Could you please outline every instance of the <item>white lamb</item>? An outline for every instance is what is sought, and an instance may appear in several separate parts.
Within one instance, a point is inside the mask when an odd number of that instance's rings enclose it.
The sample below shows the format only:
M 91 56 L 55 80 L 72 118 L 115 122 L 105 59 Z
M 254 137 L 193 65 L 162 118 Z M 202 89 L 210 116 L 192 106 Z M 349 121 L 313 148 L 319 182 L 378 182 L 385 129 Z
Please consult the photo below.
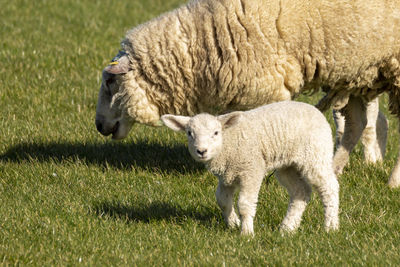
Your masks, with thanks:
M 161 117 L 165 125 L 176 131 L 186 131 L 188 138 L 188 145 L 190 153 L 195 160 L 203 162 L 210 171 L 220 179 L 216 193 L 217 201 L 228 227 L 238 226 L 241 222 L 241 234 L 253 234 L 253 219 L 255 215 L 258 195 L 261 184 L 266 173 L 275 169 L 277 178 L 282 185 L 287 188 L 290 198 L 290 202 L 286 216 L 281 224 L 281 230 L 290 232 L 296 230 L 300 226 L 301 218 L 311 194 L 311 186 L 315 187 L 320 194 L 325 210 L 325 226 L 326 230 L 338 229 L 339 225 L 338 213 L 339 205 L 339 186 L 332 166 L 333 144 L 330 126 L 323 115 L 315 108 L 308 104 L 298 102 L 284 101 L 264 106 L 245 112 L 234 112 L 216 117 L 205 113 L 191 117 L 183 116 L 165 115 Z M 241 220 L 234 211 L 234 192 L 239 189 L 238 209 Z

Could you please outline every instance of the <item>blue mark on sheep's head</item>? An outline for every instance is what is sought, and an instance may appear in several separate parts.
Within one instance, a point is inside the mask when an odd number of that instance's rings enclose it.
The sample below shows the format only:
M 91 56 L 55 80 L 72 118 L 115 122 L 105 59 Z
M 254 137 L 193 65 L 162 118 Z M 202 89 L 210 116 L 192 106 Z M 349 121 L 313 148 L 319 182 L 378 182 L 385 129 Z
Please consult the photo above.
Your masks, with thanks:
M 112 139 L 121 139 L 127 136 L 133 124 L 132 120 L 126 113 L 122 107 L 124 96 L 123 90 L 121 88 L 123 85 L 123 76 L 127 74 L 131 69 L 131 64 L 127 53 L 121 50 L 112 60 L 108 66 L 104 68 L 102 75 L 102 82 L 98 98 L 98 102 L 96 112 L 96 127 L 99 132 L 105 136 L 112 135 Z

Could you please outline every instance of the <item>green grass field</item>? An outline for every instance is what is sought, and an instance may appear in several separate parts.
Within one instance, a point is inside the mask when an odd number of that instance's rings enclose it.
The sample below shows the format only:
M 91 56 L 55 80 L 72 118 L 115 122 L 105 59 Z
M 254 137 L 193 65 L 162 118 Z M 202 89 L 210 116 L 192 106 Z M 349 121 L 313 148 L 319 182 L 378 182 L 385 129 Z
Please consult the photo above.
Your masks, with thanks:
M 114 142 L 101 136 L 95 129 L 94 120 L 98 89 L 100 85 L 101 70 L 118 51 L 120 41 L 128 29 L 184 2 L 180 0 L 109 0 L 93 1 L 71 0 L 16 0 L 10 1 L 0 0 L 0 185 L 0 265 L 69 266 L 85 265 L 96 266 L 122 265 L 157 266 L 194 265 L 198 266 L 273 265 L 353 265 L 384 266 L 400 264 L 400 190 L 390 190 L 386 184 L 398 151 L 397 121 L 390 117 L 388 152 L 384 163 L 374 166 L 362 162 L 362 148 L 358 145 L 352 156 L 350 164 L 340 178 L 341 192 L 340 231 L 328 234 L 323 231 L 323 208 L 318 196 L 314 193 L 298 233 L 281 237 L 278 227 L 286 212 L 288 196 L 273 178 L 269 184 L 264 183 L 260 194 L 255 226 L 255 238 L 240 237 L 239 230 L 226 230 L 214 197 L 217 180 L 202 167 L 191 159 L 185 145 L 185 137 L 165 129 L 135 125 L 128 139 L 118 142 Z M 382 109 L 387 113 L 387 99 L 382 98 Z M 318 98 L 302 96 L 301 100 L 312 102 Z

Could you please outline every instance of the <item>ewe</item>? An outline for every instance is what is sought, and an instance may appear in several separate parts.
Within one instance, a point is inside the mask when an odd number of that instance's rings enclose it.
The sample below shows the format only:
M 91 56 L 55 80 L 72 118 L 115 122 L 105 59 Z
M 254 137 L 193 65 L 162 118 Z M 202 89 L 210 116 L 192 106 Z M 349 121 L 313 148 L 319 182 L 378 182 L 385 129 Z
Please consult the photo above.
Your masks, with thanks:
M 339 186 L 332 167 L 333 145 L 330 126 L 323 115 L 313 106 L 298 102 L 285 101 L 264 106 L 245 112 L 235 112 L 215 117 L 204 113 L 192 117 L 169 115 L 163 115 L 161 118 L 165 125 L 176 131 L 183 131 L 187 132 L 189 152 L 195 160 L 203 162 L 210 171 L 220 179 L 216 193 L 217 201 L 222 211 L 225 221 L 229 227 L 237 226 L 241 223 L 241 234 L 253 234 L 253 219 L 255 215 L 259 190 L 263 179 L 266 173 L 275 169 L 278 181 L 287 189 L 290 196 L 290 201 L 286 216 L 281 224 L 281 231 L 295 231 L 300 224 L 301 217 L 310 198 L 311 186 L 314 186 L 320 195 L 325 209 L 325 227 L 327 231 L 339 228 L 338 212 L 339 204 Z M 234 209 L 234 192 L 239 189 L 238 207 L 240 220 Z
M 232 110 L 245 110 L 276 101 L 288 100 L 303 92 L 318 91 L 320 87 L 327 94 L 317 106 L 324 111 L 332 106 L 344 114 L 346 122 L 342 140 L 334 159 L 336 172 L 340 174 L 348 160 L 348 155 L 359 139 L 363 130 L 369 122 L 367 118 L 368 108 L 367 104 L 384 91 L 390 94 L 390 111 L 400 117 L 400 5 L 398 0 L 289 0 L 285 1 L 277 0 L 264 1 L 256 0 L 192 0 L 183 6 L 128 31 L 122 43 L 122 52 L 118 54 L 113 63 L 104 69 L 102 85 L 100 89 L 96 118 L 97 129 L 103 134 L 118 139 L 126 137 L 134 121 L 158 126 L 162 114 L 191 115 L 204 112 L 216 114 Z M 400 186 L 400 161 L 399 159 L 388 183 L 394 187 Z

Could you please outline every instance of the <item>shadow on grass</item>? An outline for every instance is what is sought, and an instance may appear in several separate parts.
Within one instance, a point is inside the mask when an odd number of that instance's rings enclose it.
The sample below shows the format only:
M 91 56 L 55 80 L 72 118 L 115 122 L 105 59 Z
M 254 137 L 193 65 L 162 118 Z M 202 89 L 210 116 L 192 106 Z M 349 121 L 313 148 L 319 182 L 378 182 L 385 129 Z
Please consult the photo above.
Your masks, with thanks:
M 184 145 L 166 146 L 157 143 L 151 144 L 145 142 L 129 143 L 116 143 L 94 144 L 66 143 L 24 143 L 14 146 L 5 153 L 0 156 L 0 161 L 7 161 L 18 162 L 36 160 L 42 162 L 54 161 L 59 162 L 67 160 L 78 161 L 82 161 L 88 164 L 94 164 L 102 166 L 111 166 L 116 168 L 125 169 L 134 166 L 157 171 L 162 171 L 184 173 L 189 173 L 201 170 L 203 167 L 191 158 L 187 149 Z
M 149 223 L 153 221 L 158 221 L 165 220 L 172 223 L 180 224 L 185 223 L 188 219 L 192 219 L 206 226 L 210 226 L 213 220 L 217 215 L 216 211 L 211 208 L 203 206 L 198 206 L 194 208 L 185 209 L 179 206 L 161 202 L 154 202 L 156 203 L 127 206 L 118 203 L 108 202 L 104 202 L 94 206 L 94 212 L 98 217 L 108 216 L 112 218 L 125 220 L 128 222 L 140 222 Z

